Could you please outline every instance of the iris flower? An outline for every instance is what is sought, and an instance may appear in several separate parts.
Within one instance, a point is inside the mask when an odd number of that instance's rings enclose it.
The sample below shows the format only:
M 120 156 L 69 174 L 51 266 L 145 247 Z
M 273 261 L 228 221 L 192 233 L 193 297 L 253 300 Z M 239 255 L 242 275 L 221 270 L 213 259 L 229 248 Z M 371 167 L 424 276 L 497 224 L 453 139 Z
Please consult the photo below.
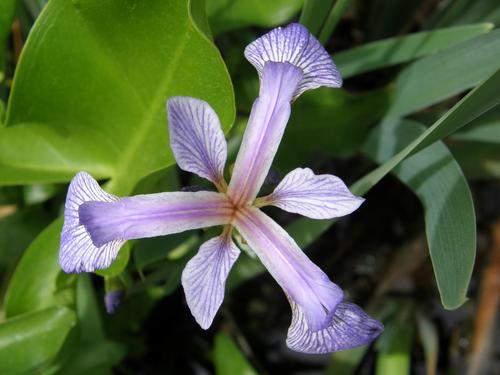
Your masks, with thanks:
M 326 353 L 368 344 L 382 332 L 382 324 L 369 316 L 358 306 L 345 300 L 343 291 L 318 267 L 312 263 L 286 231 L 259 208 L 270 205 L 315 219 L 329 219 L 349 214 L 360 206 L 364 199 L 353 195 L 339 178 L 332 175 L 317 175 L 307 168 L 298 168 L 287 174 L 270 195 L 257 197 L 278 148 L 290 115 L 291 102 L 305 91 L 322 86 L 341 87 L 342 80 L 331 58 L 318 41 L 300 24 L 293 24 L 275 29 L 245 47 L 245 56 L 257 69 L 260 79 L 260 93 L 254 103 L 229 184 L 225 182 L 224 171 L 227 155 L 227 146 L 217 114 L 205 101 L 188 97 L 172 97 L 167 102 L 170 145 L 179 167 L 211 181 L 218 191 L 168 192 L 120 198 L 105 192 L 89 174 L 81 172 L 76 175 L 69 186 L 65 208 L 65 220 L 61 236 L 60 265 L 65 272 L 88 272 L 110 267 L 124 241 L 164 235 L 213 226 L 223 226 L 221 235 L 202 244 L 198 252 L 187 264 L 182 274 L 182 283 L 188 305 L 195 319 L 204 330 L 210 326 L 223 300 L 226 277 L 241 252 L 232 239 L 233 230 L 237 230 L 284 291 L 292 308 L 292 320 L 288 331 L 287 346 L 293 350 L 310 353 Z

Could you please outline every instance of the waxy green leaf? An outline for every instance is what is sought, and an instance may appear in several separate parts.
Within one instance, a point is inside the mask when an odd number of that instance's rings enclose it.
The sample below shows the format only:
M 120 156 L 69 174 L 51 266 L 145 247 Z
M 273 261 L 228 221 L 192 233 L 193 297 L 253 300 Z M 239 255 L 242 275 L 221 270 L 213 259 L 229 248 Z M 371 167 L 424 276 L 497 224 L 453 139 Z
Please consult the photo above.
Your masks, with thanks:
M 76 323 L 76 317 L 74 312 L 67 308 L 63 307 L 53 307 L 10 319 L 0 325 L 0 373 L 11 375 L 33 373 L 37 373 L 52 360 L 56 357 L 71 329 Z
M 6 127 L 0 130 L 0 184 L 23 184 L 39 182 L 67 182 L 77 171 L 86 170 L 98 178 L 111 178 L 109 189 L 116 194 L 130 194 L 139 179 L 153 171 L 175 163 L 168 145 L 165 103 L 170 96 L 185 95 L 197 97 L 207 101 L 216 109 L 225 130 L 229 128 L 234 118 L 234 103 L 231 82 L 219 52 L 190 16 L 189 2 L 185 0 L 165 1 L 161 0 L 141 1 L 55 0 L 47 4 L 34 26 L 24 49 L 16 74 L 7 112 Z

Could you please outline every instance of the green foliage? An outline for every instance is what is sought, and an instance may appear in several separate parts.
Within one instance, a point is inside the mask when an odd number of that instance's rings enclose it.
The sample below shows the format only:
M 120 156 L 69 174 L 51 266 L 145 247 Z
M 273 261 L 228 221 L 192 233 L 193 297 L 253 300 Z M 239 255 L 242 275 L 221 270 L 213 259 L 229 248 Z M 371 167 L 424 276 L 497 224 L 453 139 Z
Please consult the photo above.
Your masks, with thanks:
M 186 1 L 119 1 L 72 1 L 55 0 L 48 4 L 33 28 L 19 64 L 7 112 L 6 127 L 0 130 L 0 184 L 11 184 L 67 181 L 78 171 L 85 170 L 100 178 L 111 178 L 109 189 L 120 194 L 130 193 L 139 179 L 153 171 L 174 163 L 168 145 L 165 110 L 165 102 L 168 97 L 176 95 L 196 96 L 208 101 L 216 110 L 226 130 L 234 120 L 234 106 L 230 80 L 221 57 L 213 45 L 191 20 Z
M 247 361 L 236 345 L 230 337 L 223 333 L 219 333 L 215 338 L 215 346 L 214 359 L 217 375 L 230 375 L 234 374 L 247 375 L 256 375 L 257 373 Z
M 447 148 L 440 141 L 409 157 L 391 171 L 414 191 L 424 207 L 424 216 L 428 246 L 443 304 L 446 308 L 453 309 L 458 307 L 466 301 L 466 294 L 474 263 L 476 243 L 475 216 L 471 193 L 460 168 Z M 364 148 L 365 153 L 382 164 L 406 145 L 425 131 L 425 126 L 409 121 L 398 123 L 386 123 L 376 129 L 370 136 Z
M 333 57 L 344 79 L 359 74 L 411 61 L 424 56 L 438 52 L 454 45 L 473 38 L 491 30 L 493 26 L 492 24 L 476 24 L 414 33 L 403 36 L 395 37 L 369 43 L 337 53 Z
M 234 29 L 238 29 L 247 26 L 271 27 L 278 26 L 291 20 L 301 9 L 303 0 L 275 0 L 271 1 L 251 0 L 207 0 L 207 12 L 212 30 L 215 35 Z
M 69 332 L 76 322 L 76 317 L 74 312 L 67 308 L 63 307 L 53 307 L 22 315 L 8 320 L 0 325 L 0 372 L 8 375 L 23 374 L 40 370 L 55 358 L 62 346 Z
M 9 35 L 11 30 L 12 22 L 14 17 L 16 4 L 17 0 L 3 0 L 0 4 L 0 84 L 2 81 L 4 76 L 5 52 L 5 46 Z M 0 123 L 2 122 L 1 109 L 0 110 Z
M 179 290 L 182 270 L 203 242 L 217 234 L 218 229 L 127 242 L 110 268 L 91 275 L 64 275 L 57 262 L 62 219 L 53 220 L 62 210 L 68 181 L 81 169 L 106 182 L 103 188 L 120 196 L 179 190 L 183 186 L 203 183 L 177 171 L 169 146 L 164 102 L 173 94 L 203 98 L 214 107 L 229 138 L 229 160 L 234 160 L 259 82 L 254 69 L 243 58 L 244 45 L 269 28 L 297 20 L 308 27 L 330 51 L 345 81 L 345 89 L 319 89 L 305 94 L 293 104 L 292 115 L 274 165 L 282 175 L 295 167 L 334 169 L 349 162 L 339 176 L 352 182 L 351 191 L 363 196 L 390 173 L 406 185 L 422 204 L 426 239 L 443 307 L 453 309 L 466 302 L 476 251 L 476 217 L 467 178 L 491 179 L 500 177 L 500 30 L 494 28 L 500 20 L 500 7 L 497 0 L 458 0 L 430 9 L 426 1 L 277 0 L 106 0 L 0 0 L 0 278 L 5 296 L 0 312 L 0 374 L 106 374 L 136 372 L 167 373 L 208 366 L 218 374 L 257 374 L 247 357 L 263 371 L 289 369 L 290 354 L 282 349 L 282 329 L 289 319 L 269 289 L 270 278 L 256 278 L 266 270 L 251 252 L 242 252 L 225 285 L 229 302 L 215 320 L 215 337 L 188 326 L 187 307 Z M 364 372 L 390 375 L 412 373 L 414 347 L 421 344 L 428 374 L 441 372 L 437 358 L 454 351 L 439 347 L 444 330 L 424 312 L 433 292 L 417 284 L 418 293 L 397 296 L 390 314 L 379 314 L 390 298 L 378 290 L 386 275 L 366 275 L 349 245 L 329 254 L 337 232 L 327 231 L 337 220 L 292 219 L 270 212 L 304 249 L 320 238 L 311 255 L 325 261 L 319 265 L 347 290 L 346 295 L 376 316 L 383 316 L 386 328 L 377 345 L 334 354 L 326 374 Z M 22 37 L 29 34 L 18 63 L 8 39 L 14 17 L 20 21 Z M 112 290 L 124 291 L 122 302 L 114 316 L 105 314 L 103 295 Z M 273 332 L 256 332 L 270 320 Z M 15 72 L 14 81 L 2 80 L 4 72 Z M 387 253 L 370 255 L 376 265 Z M 307 360 L 293 358 L 307 373 Z M 365 276 L 378 285 L 367 291 Z M 234 95 L 237 99 L 238 122 L 229 133 L 236 116 Z M 161 366 L 149 359 L 161 352 Z M 266 297 L 257 299 L 249 290 L 257 290 Z M 390 259 L 398 249 L 390 242 Z M 173 359 L 180 351 L 181 366 Z M 276 347 L 274 336 L 280 336 L 280 347 Z M 363 360 L 368 351 L 374 361 Z M 349 244 L 349 234 L 339 240 Z M 128 369 L 119 365 L 126 357 Z M 340 224 L 338 234 L 347 233 Z

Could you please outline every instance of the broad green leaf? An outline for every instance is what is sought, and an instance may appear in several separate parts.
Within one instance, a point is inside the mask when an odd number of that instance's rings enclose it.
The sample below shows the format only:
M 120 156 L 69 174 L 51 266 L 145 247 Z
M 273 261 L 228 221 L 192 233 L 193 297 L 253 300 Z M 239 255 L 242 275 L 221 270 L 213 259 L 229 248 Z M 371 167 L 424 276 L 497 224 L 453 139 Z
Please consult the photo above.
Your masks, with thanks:
M 466 141 L 453 142 L 450 148 L 454 156 L 459 163 L 468 179 L 483 179 L 500 178 L 500 155 L 498 143 L 490 143 Z
M 9 269 L 15 265 L 23 251 L 37 235 L 51 220 L 50 216 L 39 206 L 24 208 L 4 218 L 0 219 L 0 273 Z
M 72 276 L 63 274 L 58 263 L 59 238 L 63 220 L 58 219 L 50 225 L 34 240 L 25 252 L 18 265 L 10 281 L 6 295 L 4 305 L 6 317 L 11 317 L 56 305 L 63 305 L 72 303 L 74 296 L 74 289 L 71 284 Z
M 222 332 L 217 334 L 215 338 L 214 359 L 216 374 L 219 375 L 256 375 L 257 373 L 249 363 L 233 341 L 230 336 Z
M 403 116 L 421 109 L 464 91 L 478 84 L 500 68 L 500 30 L 495 30 L 489 33 L 456 45 L 445 50 L 417 61 L 406 68 L 398 77 L 393 102 L 387 117 Z
M 12 375 L 18 374 L 33 373 L 49 363 L 53 359 L 54 359 L 61 348 L 70 330 L 76 323 L 76 317 L 74 312 L 64 307 L 53 307 L 44 310 L 22 315 L 8 320 L 0 325 L 0 373 Z
M 312 34 L 318 36 L 325 21 L 329 11 L 331 8 L 334 0 L 304 0 L 304 5 L 300 17 L 299 22 L 307 28 Z
M 5 53 L 5 49 L 8 37 L 10 34 L 12 24 L 15 13 L 15 11 L 17 0 L 2 0 L 0 3 L 0 82 L 2 82 L 4 75 Z M 1 122 L 1 115 L 0 117 L 0 124 Z
M 483 23 L 485 24 L 468 25 L 414 33 L 408 35 L 390 38 L 365 44 L 361 46 L 337 53 L 333 55 L 334 60 L 341 73 L 343 78 L 348 78 L 355 75 L 411 61 L 424 56 L 432 54 L 473 38 L 477 36 L 488 32 L 493 28 L 493 24 Z
M 207 13 L 212 30 L 215 35 L 234 29 L 241 28 L 248 26 L 256 26 L 268 28 L 278 26 L 289 21 L 298 13 L 302 6 L 303 0 L 275 0 L 271 1 L 251 0 L 207 0 Z
M 414 333 L 413 321 L 410 317 L 407 309 L 403 308 L 397 315 L 386 322 L 384 332 L 378 340 L 377 345 L 378 353 L 376 363 L 375 375 L 401 375 L 410 374 L 411 354 L 411 346 Z
M 100 178 L 112 178 L 108 189 L 117 194 L 130 194 L 140 177 L 174 163 L 168 144 L 165 101 L 173 95 L 187 95 L 201 98 L 209 102 L 219 114 L 223 127 L 227 130 L 234 118 L 234 103 L 231 82 L 218 50 L 200 29 L 200 19 L 195 24 L 191 17 L 187 0 L 155 0 L 147 1 L 53 0 L 47 4 L 34 26 L 26 44 L 16 73 L 7 112 L 6 127 L 0 130 L 0 184 L 20 184 L 44 182 L 66 182 L 78 171 L 85 170 Z
M 392 172 L 403 182 L 408 185 L 419 198 L 423 206 L 427 241 L 442 302 L 445 308 L 452 309 L 457 308 L 466 301 L 466 295 L 475 259 L 476 241 L 476 229 L 474 208 L 470 191 L 466 180 L 459 166 L 442 142 L 436 143 L 404 160 Z M 370 136 L 364 149 L 365 153 L 381 164 L 425 131 L 425 127 L 415 122 L 405 121 L 399 123 L 387 123 L 375 129 Z
M 79 346 L 74 356 L 70 357 L 66 363 L 58 369 L 57 373 L 67 375 L 85 375 L 89 374 L 96 375 L 112 375 L 111 368 L 122 360 L 125 354 L 123 346 L 113 342 L 104 340 L 86 345 Z

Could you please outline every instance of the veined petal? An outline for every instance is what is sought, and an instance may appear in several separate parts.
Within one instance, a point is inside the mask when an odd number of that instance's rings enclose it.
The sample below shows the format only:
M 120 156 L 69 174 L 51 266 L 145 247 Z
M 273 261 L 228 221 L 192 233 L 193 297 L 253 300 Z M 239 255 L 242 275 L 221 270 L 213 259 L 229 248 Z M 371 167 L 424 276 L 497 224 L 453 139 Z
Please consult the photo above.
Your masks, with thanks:
M 343 292 L 338 286 L 331 282 L 326 274 L 318 267 L 311 262 L 285 230 L 254 206 L 237 211 L 234 219 L 233 224 L 251 247 L 271 274 L 283 289 L 289 298 L 300 307 L 311 330 L 320 330 L 328 326 L 336 308 L 343 298 Z
M 89 272 L 99 269 L 107 268 L 117 256 L 118 251 L 125 241 L 118 239 L 109 242 L 99 247 L 94 245 L 88 233 L 84 227 L 80 222 L 79 213 L 79 208 L 84 202 L 91 201 L 114 202 L 120 198 L 107 193 L 101 189 L 96 181 L 88 174 L 84 172 L 80 172 L 73 179 L 68 189 L 65 206 L 64 217 L 64 224 L 61 234 L 60 245 L 59 262 L 63 271 L 68 273 L 81 272 Z
M 270 205 L 276 206 L 286 211 L 300 214 L 315 219 L 329 219 L 346 215 L 357 209 L 362 203 L 365 200 L 352 194 L 340 178 L 329 174 L 315 175 L 311 169 L 307 168 L 297 168 L 286 175 L 276 188 L 272 194 L 257 200 L 259 206 Z
M 291 349 L 300 352 L 315 354 L 329 353 L 337 351 L 351 349 L 360 346 L 368 344 L 381 334 L 384 328 L 382 323 L 372 318 L 368 315 L 357 305 L 344 301 L 338 304 L 329 325 L 325 328 L 320 330 L 314 331 L 309 328 L 307 320 L 300 307 L 292 301 L 290 301 L 292 308 L 292 322 L 288 331 L 287 346 Z
M 239 255 L 240 251 L 232 241 L 230 233 L 224 233 L 220 236 L 209 240 L 202 245 L 197 253 L 187 264 L 182 274 L 182 283 L 185 293 L 187 302 L 192 314 L 200 326 L 204 329 L 209 328 L 224 298 L 224 292 L 225 282 L 231 268 Z
M 333 87 L 340 87 L 342 84 L 342 80 L 337 69 L 328 53 L 314 36 L 303 26 L 297 23 L 293 23 L 284 28 L 279 27 L 272 30 L 247 46 L 245 50 L 245 57 L 252 63 L 259 73 L 261 77 L 267 61 L 289 63 L 301 69 L 303 76 L 293 95 L 294 99 L 304 92 L 304 91 L 322 86 Z
M 255 199 L 268 173 L 282 137 L 290 114 L 290 101 L 295 90 L 302 77 L 301 70 L 290 64 L 269 62 L 264 66 L 259 98 L 254 103 L 235 164 L 229 186 L 228 193 L 236 204 L 249 203 Z
M 65 221 L 61 237 L 60 264 L 65 272 L 88 272 L 108 267 L 115 258 L 120 247 L 126 240 L 163 235 L 216 225 L 226 224 L 230 219 L 232 208 L 223 194 L 212 192 L 182 192 L 141 195 L 119 199 L 103 191 L 92 177 L 85 173 L 79 173 L 70 184 L 65 207 Z
M 223 172 L 227 156 L 227 144 L 217 115 L 210 105 L 204 101 L 189 97 L 173 97 L 168 100 L 167 105 L 170 145 L 176 160 L 180 168 L 198 175 L 211 181 L 217 185 L 221 184 L 223 180 Z

